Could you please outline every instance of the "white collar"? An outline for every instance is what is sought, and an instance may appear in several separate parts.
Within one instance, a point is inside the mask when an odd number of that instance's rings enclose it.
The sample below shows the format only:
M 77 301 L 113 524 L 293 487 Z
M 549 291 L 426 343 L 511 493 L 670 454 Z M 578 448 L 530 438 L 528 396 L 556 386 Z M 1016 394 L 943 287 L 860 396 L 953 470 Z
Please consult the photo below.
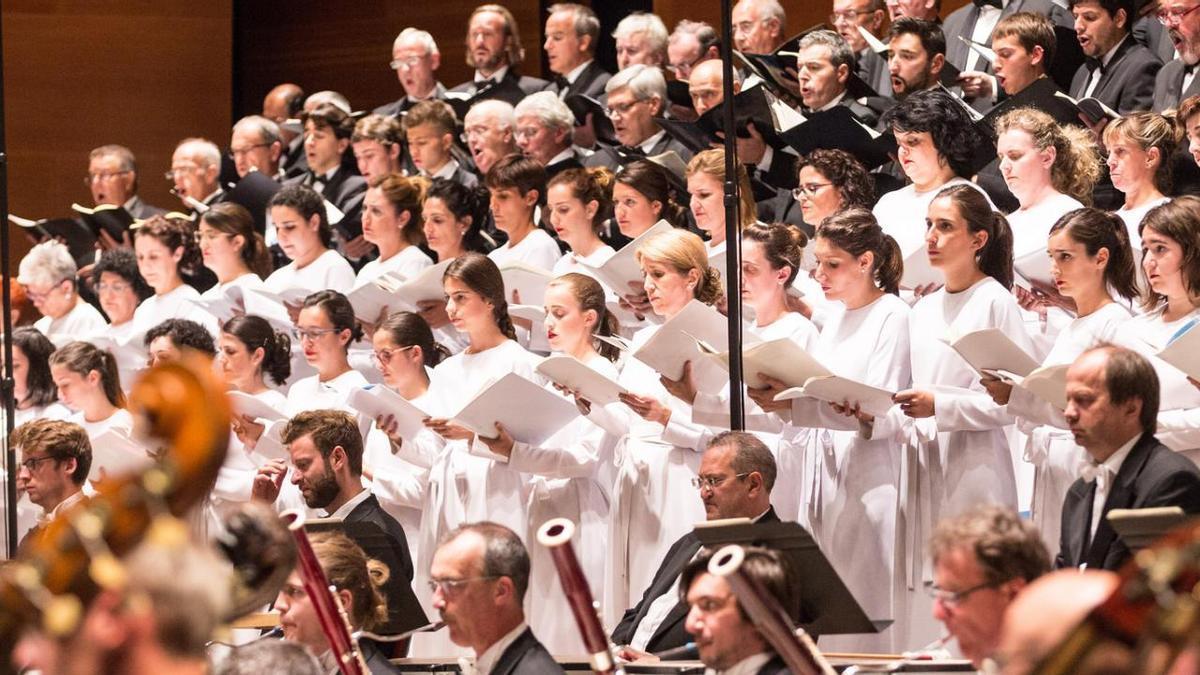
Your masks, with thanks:
M 585 69 L 593 62 L 592 58 L 587 60 L 573 69 L 564 76 L 568 83 L 572 84 L 579 78 L 583 71 Z
M 475 71 L 474 78 L 474 82 L 481 82 L 487 80 L 491 80 L 497 82 L 497 83 L 503 80 L 508 71 L 508 66 L 505 65 L 496 70 L 490 77 L 485 77 L 477 70 Z
M 835 97 L 827 104 L 816 110 L 816 112 L 822 112 L 830 110 L 840 104 L 847 94 L 846 90 L 843 90 L 840 94 Z
M 452 157 L 433 174 L 429 177 L 434 178 L 441 178 L 449 180 L 452 179 L 459 166 L 458 162 Z
M 556 155 L 547 162 L 546 167 L 560 162 L 565 161 L 574 157 L 574 153 L 573 146 L 568 146 L 568 147 Z
M 1115 477 L 1134 446 L 1139 441 L 1143 434 L 1137 434 L 1123 445 L 1116 452 L 1099 465 L 1111 471 L 1113 476 Z
M 666 133 L 665 130 L 661 130 L 654 134 L 639 144 L 638 147 L 644 151 L 647 155 L 651 155 L 651 150 Z
M 706 675 L 754 675 L 765 665 L 772 660 L 774 654 L 770 652 L 761 652 L 745 658 L 727 669 L 718 671 L 713 669 L 706 669 Z
M 475 667 L 477 675 L 489 675 L 500 658 L 507 649 L 528 627 L 526 621 L 521 621 L 514 629 L 485 649 L 483 653 L 476 656 Z
M 353 497 L 335 511 L 331 513 L 327 513 L 326 518 L 331 518 L 344 519 L 358 506 L 369 498 L 372 494 L 369 489 L 363 487 L 358 494 Z

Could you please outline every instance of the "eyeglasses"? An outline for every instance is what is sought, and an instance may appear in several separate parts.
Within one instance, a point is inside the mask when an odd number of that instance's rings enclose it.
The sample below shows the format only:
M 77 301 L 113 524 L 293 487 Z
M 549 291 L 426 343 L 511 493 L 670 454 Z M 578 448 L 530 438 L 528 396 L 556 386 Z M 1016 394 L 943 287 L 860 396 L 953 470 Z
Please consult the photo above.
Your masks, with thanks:
M 761 23 L 761 21 L 744 21 L 733 24 L 734 34 L 745 34 L 751 32 L 754 28 L 756 24 Z
M 1156 16 L 1158 20 L 1162 25 L 1167 26 L 1177 25 L 1182 22 L 1184 17 L 1200 8 L 1200 3 L 1187 9 L 1181 9 L 1177 8 L 1171 9 L 1163 9 L 1157 12 Z
M 374 357 L 377 363 L 382 365 L 388 363 L 394 355 L 408 351 L 417 346 L 418 345 L 408 345 L 410 346 L 388 349 L 374 350 Z
M 949 591 L 938 587 L 934 585 L 927 588 L 927 592 L 934 600 L 939 601 L 945 605 L 952 608 L 959 606 L 966 600 L 968 596 L 980 590 L 995 588 L 1006 582 L 986 582 L 961 591 Z
M 169 181 L 173 181 L 177 177 L 188 173 L 197 171 L 203 168 L 196 165 L 191 166 L 183 167 L 173 167 L 163 174 L 165 179 Z
M 726 481 L 728 477 L 722 476 L 700 476 L 691 478 L 691 483 L 693 487 L 699 490 L 707 489 L 714 490 Z M 739 480 L 751 474 L 748 473 L 742 473 L 734 476 L 733 478 Z
M 198 231 L 193 234 L 194 239 L 197 244 L 201 244 L 207 241 L 213 240 L 222 237 L 228 237 L 232 238 L 234 235 L 229 233 L 214 231 Z
M 794 199 L 798 200 L 805 196 L 814 197 L 821 188 L 831 186 L 833 183 L 805 183 L 792 190 L 792 195 Z
M 854 22 L 858 15 L 869 14 L 873 14 L 876 10 L 849 10 L 839 13 L 831 13 L 828 18 L 831 24 L 835 24 L 840 21 L 849 22 Z
M 402 68 L 411 69 L 418 65 L 425 57 L 423 56 L 413 56 L 405 58 L 399 59 L 394 59 L 389 62 L 391 69 L 396 70 L 401 70 Z
M 83 182 L 87 187 L 97 182 L 106 182 L 114 178 L 126 174 L 133 172 L 129 170 L 124 170 L 122 171 L 94 173 L 90 173 L 83 178 Z
M 257 143 L 241 148 L 231 148 L 230 151 L 231 155 L 235 158 L 250 154 L 255 149 L 269 147 L 269 144 L 265 143 Z
M 45 461 L 57 459 L 51 456 L 42 456 L 27 459 L 21 462 L 20 465 L 26 472 L 31 473 L 36 471 L 38 464 Z
M 704 58 L 703 53 L 700 56 L 686 63 L 674 64 L 669 64 L 665 67 L 675 74 L 677 78 L 681 79 L 685 77 L 690 73 L 694 66 Z
M 25 294 L 30 301 L 35 303 L 39 303 L 43 301 L 56 291 L 61 289 L 61 285 L 68 280 L 64 279 L 57 282 L 51 285 L 44 291 L 35 291 L 28 287 L 25 288 Z
M 517 128 L 514 132 L 514 135 L 518 140 L 528 138 L 532 138 L 537 135 L 540 129 L 536 127 L 525 127 L 521 128 Z
M 636 100 L 626 104 L 607 106 L 604 109 L 605 115 L 610 118 L 623 117 L 629 114 L 634 107 L 635 106 L 644 101 L 640 100 Z
M 128 291 L 132 287 L 131 284 L 122 282 L 106 283 L 102 282 L 95 285 L 95 289 L 98 294 L 107 292 L 122 293 Z
M 435 593 L 440 590 L 443 595 L 450 595 L 459 591 L 468 584 L 474 581 L 487 580 L 494 580 L 501 577 L 493 575 L 458 579 L 432 579 L 427 582 L 431 592 Z
M 314 341 L 319 339 L 327 335 L 341 332 L 341 329 L 335 328 L 306 329 L 300 328 L 295 328 L 292 332 L 294 337 L 299 341 L 307 340 Z

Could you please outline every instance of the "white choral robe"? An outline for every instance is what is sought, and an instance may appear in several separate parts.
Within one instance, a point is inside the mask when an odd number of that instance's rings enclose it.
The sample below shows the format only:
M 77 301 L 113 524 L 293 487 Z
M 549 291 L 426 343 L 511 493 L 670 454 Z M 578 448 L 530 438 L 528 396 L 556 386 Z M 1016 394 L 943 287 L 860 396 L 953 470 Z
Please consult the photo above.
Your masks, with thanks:
M 790 426 L 810 428 L 807 447 L 796 451 L 807 459 L 802 522 L 808 523 L 821 548 L 871 619 L 899 619 L 895 605 L 905 599 L 900 587 L 896 529 L 902 446 L 895 438 L 862 438 L 857 419 L 835 413 L 829 403 L 809 398 L 793 399 L 791 410 L 783 413 Z M 831 312 L 811 353 L 835 374 L 890 391 L 904 390 L 911 384 L 909 306 L 896 295 L 886 294 L 866 306 L 849 311 L 839 302 L 840 311 Z M 829 636 L 821 638 L 821 648 L 841 651 L 893 652 L 905 647 L 896 641 L 898 631 L 894 626 L 877 635 Z
M 1113 212 L 1116 215 L 1122 219 L 1126 226 L 1132 248 L 1135 253 L 1135 260 L 1140 260 L 1141 239 L 1140 230 L 1141 223 L 1146 214 L 1154 208 L 1171 200 L 1168 196 L 1157 200 L 1153 200 L 1136 208 L 1128 209 L 1123 207 Z
M 418 246 L 410 245 L 383 262 L 378 259 L 368 262 L 358 273 L 353 287 L 357 288 L 386 274 L 396 272 L 405 279 L 411 279 L 427 267 L 431 266 L 433 262 Z
M 365 448 L 364 465 L 372 469 L 371 489 L 383 508 L 398 521 L 406 533 L 410 556 L 414 563 L 420 561 L 419 534 L 421 530 L 422 516 L 428 478 L 428 466 L 408 461 L 397 451 L 393 450 L 390 442 L 383 444 L 371 442 Z M 428 390 L 409 402 L 423 410 L 427 410 L 431 401 Z M 374 428 L 370 434 L 383 434 Z
M 135 311 L 133 321 L 140 330 L 147 330 L 169 319 L 184 319 L 198 323 L 214 336 L 218 333 L 217 321 L 214 316 L 190 301 L 200 299 L 201 295 L 196 289 L 186 284 L 182 284 L 169 292 L 150 296 L 141 302 Z
M 341 254 L 331 248 L 327 250 L 303 268 L 297 268 L 294 261 L 278 269 L 267 278 L 264 283 L 267 290 L 275 293 L 279 293 L 295 289 L 303 289 L 311 293 L 321 290 L 330 289 L 345 292 L 353 287 L 355 278 L 354 270 Z
M 44 316 L 33 323 L 33 327 L 43 334 L 57 346 L 61 347 L 72 341 L 83 339 L 87 336 L 103 331 L 107 325 L 103 315 L 89 303 L 80 300 L 73 308 L 61 317 L 55 319 L 48 316 Z
M 1088 457 L 1085 451 L 1075 443 L 1062 413 L 1049 403 L 1018 387 L 1013 387 L 1007 406 L 1008 412 L 1016 418 L 1017 425 L 1027 436 L 1023 459 L 1034 468 L 1031 508 L 1031 520 L 1041 534 L 1052 557 L 1058 552 L 1060 541 L 1062 507 L 1069 488 L 1079 476 L 1079 464 Z M 1121 303 L 1113 302 L 1084 317 L 1076 318 L 1060 332 L 1043 365 L 1069 364 L 1083 352 L 1099 343 L 1113 341 L 1122 323 L 1130 319 L 1130 313 Z
M 979 383 L 980 377 L 944 340 L 987 328 L 999 328 L 1027 353 L 1033 353 L 1032 339 L 1026 334 L 1019 306 L 1009 290 L 988 276 L 962 291 L 950 294 L 943 288 L 918 300 L 909 319 L 913 388 L 935 393 L 935 416 L 911 420 L 896 406 L 874 422 L 873 438 L 893 438 L 905 442 L 905 454 L 901 471 L 902 544 L 905 548 L 905 580 L 908 590 L 907 617 L 897 616 L 899 644 L 914 648 L 940 638 L 942 628 L 931 617 L 931 603 L 923 588 L 932 581 L 932 562 L 925 557 L 926 545 L 936 523 L 982 503 L 995 503 L 1016 509 L 1015 465 L 1019 455 L 1011 448 L 1005 430 L 1014 421 L 1002 406 L 995 404 Z
M 510 468 L 523 472 L 529 477 L 525 540 L 531 557 L 531 581 L 526 600 L 528 621 L 541 642 L 554 654 L 582 653 L 583 645 L 549 550 L 536 542 L 536 533 L 543 523 L 554 518 L 567 518 L 577 525 L 572 544 L 594 598 L 603 598 L 604 561 L 607 548 L 609 502 L 611 492 L 611 468 L 615 439 L 583 417 L 579 417 L 537 448 L 521 442 L 515 443 L 508 463 Z M 601 356 L 596 355 L 585 364 L 615 381 L 619 376 L 616 365 Z
M 508 241 L 502 246 L 490 252 L 488 256 L 498 267 L 508 262 L 522 262 L 551 272 L 562 253 L 555 240 L 543 230 L 535 226 L 533 230 L 514 246 Z

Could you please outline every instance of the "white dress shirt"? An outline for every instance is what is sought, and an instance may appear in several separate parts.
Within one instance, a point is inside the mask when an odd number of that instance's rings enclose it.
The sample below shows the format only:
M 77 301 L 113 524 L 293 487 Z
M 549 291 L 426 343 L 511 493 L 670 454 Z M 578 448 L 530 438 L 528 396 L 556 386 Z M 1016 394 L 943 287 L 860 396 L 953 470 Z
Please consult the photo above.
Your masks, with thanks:
M 523 620 L 518 626 L 486 649 L 483 653 L 476 656 L 475 663 L 475 672 L 479 675 L 489 675 L 505 651 L 529 627 Z
M 1002 9 L 988 5 L 979 8 L 979 14 L 970 39 L 977 44 L 990 45 L 993 32 L 1001 17 Z M 975 49 L 968 49 L 967 56 L 963 70 L 968 71 L 977 70 L 981 56 Z M 1003 4 L 1007 7 L 1008 1 L 1004 0 Z
M 1112 485 L 1123 463 L 1136 443 L 1141 438 L 1142 434 L 1137 434 L 1126 443 L 1105 461 L 1097 465 L 1092 463 L 1095 468 L 1095 479 L 1097 484 L 1092 506 L 1092 513 L 1089 540 L 1093 538 L 1100 522 L 1104 505 L 1111 490 Z

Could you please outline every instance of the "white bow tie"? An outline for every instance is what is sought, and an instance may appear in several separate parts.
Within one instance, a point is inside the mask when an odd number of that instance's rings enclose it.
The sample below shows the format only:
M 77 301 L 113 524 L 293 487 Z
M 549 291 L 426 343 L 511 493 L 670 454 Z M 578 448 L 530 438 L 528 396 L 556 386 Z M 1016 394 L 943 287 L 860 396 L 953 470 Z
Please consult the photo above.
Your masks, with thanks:
M 460 669 L 461 675 L 476 675 L 477 671 L 475 667 L 475 659 L 472 657 L 460 657 L 457 659 Z
M 1102 492 L 1107 492 L 1115 475 L 1115 471 L 1110 467 L 1104 464 L 1097 464 L 1088 459 L 1080 463 L 1079 471 L 1081 479 L 1086 483 L 1096 482 L 1097 489 Z

